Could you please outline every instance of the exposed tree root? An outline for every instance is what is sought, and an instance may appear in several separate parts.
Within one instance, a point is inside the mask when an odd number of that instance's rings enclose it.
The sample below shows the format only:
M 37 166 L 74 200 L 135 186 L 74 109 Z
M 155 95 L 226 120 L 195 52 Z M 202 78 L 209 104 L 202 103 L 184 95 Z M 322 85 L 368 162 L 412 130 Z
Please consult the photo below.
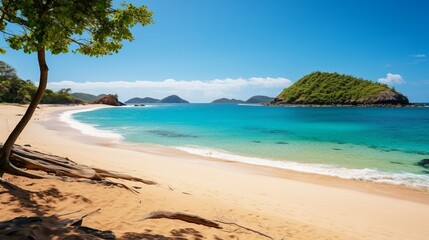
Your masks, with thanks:
M 150 185 L 156 185 L 156 183 L 152 181 L 139 178 L 120 173 L 97 168 L 93 168 L 82 164 L 78 164 L 67 158 L 46 154 L 33 150 L 29 150 L 17 145 L 15 145 L 12 151 L 9 161 L 4 170 L 9 173 L 15 175 L 22 176 L 34 179 L 66 177 L 82 179 L 94 180 L 124 188 L 138 194 L 138 192 L 124 184 L 107 180 L 104 178 L 114 178 L 138 182 Z M 41 175 L 31 172 L 25 170 L 45 171 L 48 175 Z
M 194 215 L 178 212 L 158 211 L 154 211 L 145 216 L 142 220 L 143 221 L 149 219 L 158 219 L 165 218 L 169 219 L 185 221 L 186 222 L 205 226 L 219 229 L 223 228 L 217 223 L 207 219 Z
M 97 180 L 101 180 L 101 176 L 99 176 L 95 170 L 87 166 L 75 163 L 67 158 L 51 155 L 45 154 L 35 151 L 25 149 L 19 146 L 15 145 L 12 151 L 12 154 L 10 158 L 10 162 L 17 167 L 21 168 L 25 168 L 31 170 L 40 170 L 58 176 L 65 176 L 79 178 L 83 178 Z

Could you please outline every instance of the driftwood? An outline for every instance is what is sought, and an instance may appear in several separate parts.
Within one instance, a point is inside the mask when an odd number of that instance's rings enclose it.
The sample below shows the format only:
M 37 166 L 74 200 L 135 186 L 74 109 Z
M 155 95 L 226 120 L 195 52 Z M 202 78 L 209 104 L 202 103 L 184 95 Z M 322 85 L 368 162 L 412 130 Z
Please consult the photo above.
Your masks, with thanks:
M 84 218 L 93 214 L 101 210 L 101 208 L 99 208 L 91 212 L 85 214 L 77 218 L 73 219 L 69 219 L 62 222 L 63 225 L 66 226 L 81 226 L 82 223 Z
M 138 194 L 138 192 L 124 184 L 111 181 L 104 178 L 114 178 L 144 183 L 150 185 L 156 185 L 157 183 L 117 172 L 94 168 L 84 165 L 78 164 L 67 158 L 61 157 L 27 149 L 17 145 L 15 145 L 12 151 L 7 172 L 17 175 L 32 178 L 60 178 L 69 177 L 78 181 L 82 179 L 85 181 L 94 180 L 105 184 L 109 184 L 121 187 Z M 260 232 L 235 223 L 225 222 L 217 220 L 213 221 L 195 215 L 178 212 L 158 211 L 154 211 L 145 216 L 142 221 L 150 219 L 172 219 L 219 229 L 223 229 L 220 224 L 232 225 L 255 233 L 270 239 L 274 238 Z M 2 232 L 7 231 L 7 235 L 14 233 L 22 226 L 46 221 L 51 221 L 59 217 L 79 212 L 80 210 L 62 214 L 56 214 L 46 218 L 34 217 L 20 217 L 4 222 L 0 222 L 0 237 L 2 236 Z M 60 221 L 56 220 L 56 227 L 72 227 L 85 233 L 105 239 L 115 239 L 114 233 L 110 231 L 103 231 L 81 226 L 84 218 L 99 211 L 101 209 L 96 209 L 77 218 Z M 49 175 L 39 175 L 35 173 L 24 171 L 27 170 L 45 171 Z M 12 189 L 16 187 L 0 178 L 1 182 Z M 169 189 L 175 191 L 170 186 Z
M 93 168 L 82 164 L 78 164 L 70 159 L 53 155 L 47 154 L 32 150 L 27 149 L 17 145 L 15 145 L 12 151 L 7 172 L 12 174 L 26 177 L 39 179 L 44 178 L 54 178 L 65 177 L 85 179 L 94 180 L 104 182 L 128 189 L 128 190 L 132 189 L 125 185 L 106 180 L 105 178 L 114 178 L 138 182 L 150 185 L 156 185 L 156 183 L 152 181 L 143 179 L 120 173 L 97 168 Z M 41 175 L 31 172 L 24 171 L 28 170 L 43 171 L 49 174 Z
M 99 176 L 104 177 L 118 178 L 131 181 L 140 182 L 149 185 L 156 185 L 157 183 L 152 181 L 139 178 L 131 176 L 117 172 L 113 171 L 108 171 L 103 169 L 95 168 L 91 168 L 94 169 L 96 171 Z
M 220 221 L 219 220 L 215 220 L 215 222 L 222 223 L 222 224 L 231 225 L 244 229 L 248 231 L 250 231 L 265 237 L 270 239 L 274 240 L 274 238 L 261 232 L 257 231 L 247 227 L 240 225 L 236 223 Z
M 218 223 L 224 224 L 227 225 L 232 225 L 260 235 L 270 239 L 274 240 L 274 238 L 266 234 L 238 224 L 237 223 L 227 222 L 216 220 L 212 221 L 198 216 L 179 212 L 158 211 L 154 211 L 145 216 L 142 220 L 143 221 L 149 219 L 159 219 L 163 218 L 177 220 L 185 221 L 186 222 L 205 226 L 219 229 L 223 229 Z
M 207 219 L 194 215 L 178 212 L 158 211 L 154 211 L 145 216 L 142 220 L 143 221 L 149 219 L 158 219 L 165 218 L 169 219 L 185 221 L 186 222 L 205 226 L 219 229 L 223 228 L 217 223 Z
M 60 217 L 76 213 L 83 211 L 81 210 L 74 210 L 76 211 L 66 212 L 68 213 L 56 214 L 52 215 L 52 217 Z

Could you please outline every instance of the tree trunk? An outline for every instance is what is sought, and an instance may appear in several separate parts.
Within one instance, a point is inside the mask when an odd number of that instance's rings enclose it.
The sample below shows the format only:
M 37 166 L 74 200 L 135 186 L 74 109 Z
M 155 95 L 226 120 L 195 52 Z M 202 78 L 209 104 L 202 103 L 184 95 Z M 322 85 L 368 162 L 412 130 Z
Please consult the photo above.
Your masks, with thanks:
M 10 157 L 12 148 L 19 136 L 26 126 L 31 119 L 34 113 L 44 94 L 47 85 L 48 75 L 48 67 L 46 63 L 45 56 L 45 47 L 40 47 L 37 52 L 39 66 L 40 70 L 40 74 L 39 85 L 37 90 L 31 102 L 22 118 L 8 137 L 2 148 L 0 150 L 0 177 L 2 177 L 5 171 L 10 168 Z

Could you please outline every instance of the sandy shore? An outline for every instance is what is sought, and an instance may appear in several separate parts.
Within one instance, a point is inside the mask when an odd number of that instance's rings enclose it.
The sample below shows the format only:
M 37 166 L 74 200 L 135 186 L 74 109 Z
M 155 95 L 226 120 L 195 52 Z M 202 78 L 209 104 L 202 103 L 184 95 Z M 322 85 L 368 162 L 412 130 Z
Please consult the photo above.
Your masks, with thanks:
M 227 225 L 222 230 L 214 229 L 173 220 L 139 220 L 147 213 L 157 210 L 179 211 L 195 214 L 209 219 L 233 222 L 267 234 L 278 239 L 426 239 L 429 234 L 429 192 L 391 185 L 340 179 L 331 177 L 301 173 L 196 156 L 171 148 L 160 146 L 118 143 L 108 139 L 87 136 L 59 121 L 59 114 L 67 110 L 94 107 L 90 106 L 41 106 L 17 142 L 22 145 L 30 143 L 31 149 L 67 157 L 79 163 L 122 172 L 158 182 L 157 187 L 131 182 L 123 183 L 139 188 L 140 194 L 136 195 L 121 188 L 78 182 L 65 182 L 57 180 L 34 180 L 5 175 L 6 179 L 28 194 L 13 194 L 0 186 L 0 222 L 18 216 L 49 215 L 82 209 L 86 211 L 101 208 L 99 212 L 85 219 L 83 225 L 95 228 L 114 231 L 116 236 L 128 239 L 266 239 L 254 232 Z M 25 110 L 25 106 L 0 105 L 0 142 L 4 141 Z

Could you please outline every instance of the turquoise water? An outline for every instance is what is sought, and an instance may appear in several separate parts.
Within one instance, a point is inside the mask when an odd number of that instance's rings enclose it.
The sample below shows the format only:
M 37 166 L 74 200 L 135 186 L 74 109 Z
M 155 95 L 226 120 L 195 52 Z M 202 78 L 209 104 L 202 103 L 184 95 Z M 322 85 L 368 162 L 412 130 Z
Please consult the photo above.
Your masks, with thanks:
M 152 143 L 180 147 L 191 152 L 197 149 L 210 149 L 215 151 L 200 151 L 204 155 L 217 154 L 216 150 L 226 151 L 230 155 L 249 157 L 256 159 L 270 159 L 275 165 L 281 162 L 293 162 L 316 166 L 331 166 L 330 171 L 343 168 L 366 171 L 348 173 L 356 178 L 356 174 L 366 175 L 374 171 L 407 178 L 418 178 L 423 185 L 429 185 L 429 170 L 417 165 L 418 161 L 429 157 L 429 108 L 372 108 L 328 107 L 324 108 L 298 107 L 269 107 L 242 105 L 216 104 L 185 104 L 183 105 L 154 105 L 146 107 L 129 107 L 100 109 L 93 111 L 76 113 L 72 116 L 80 122 L 96 126 L 97 129 L 109 130 L 122 135 L 126 141 L 140 143 Z

